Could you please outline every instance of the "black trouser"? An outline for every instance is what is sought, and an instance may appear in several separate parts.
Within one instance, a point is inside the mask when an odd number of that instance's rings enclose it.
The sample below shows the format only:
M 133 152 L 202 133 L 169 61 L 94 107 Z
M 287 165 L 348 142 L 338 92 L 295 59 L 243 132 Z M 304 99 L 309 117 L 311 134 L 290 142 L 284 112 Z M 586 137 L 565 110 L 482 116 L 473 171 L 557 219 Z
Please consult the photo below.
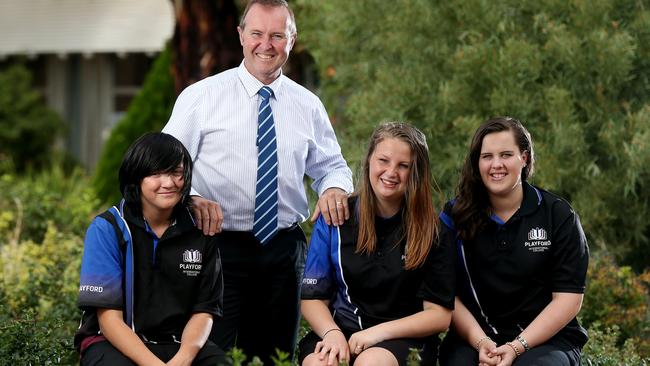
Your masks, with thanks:
M 581 353 L 580 348 L 570 343 L 559 334 L 542 344 L 537 346 L 525 352 L 514 360 L 513 366 L 576 366 L 581 364 Z M 478 364 L 478 352 L 470 345 L 451 330 L 444 339 L 440 348 L 440 354 L 439 361 L 441 366 L 470 365 L 474 365 Z
M 80 366 L 135 366 L 135 363 L 126 357 L 111 344 L 107 341 L 101 341 L 90 346 L 85 351 L 80 362 Z M 211 366 L 224 364 L 225 360 L 225 353 L 218 346 L 208 340 L 203 348 L 199 351 L 192 364 L 194 366 Z M 147 348 L 164 362 L 168 362 L 179 350 L 180 344 L 176 343 L 154 344 L 146 343 Z
M 281 231 L 265 246 L 261 246 L 251 233 L 243 232 L 224 232 L 218 235 L 224 278 L 224 304 L 223 319 L 215 322 L 212 329 L 211 339 L 225 350 L 229 350 L 234 346 L 244 351 L 250 361 L 253 356 L 259 356 L 266 365 L 272 365 L 271 356 L 275 355 L 275 348 L 288 353 L 292 357 L 297 335 L 299 316 L 299 292 L 305 261 L 306 238 L 300 226 L 296 225 Z

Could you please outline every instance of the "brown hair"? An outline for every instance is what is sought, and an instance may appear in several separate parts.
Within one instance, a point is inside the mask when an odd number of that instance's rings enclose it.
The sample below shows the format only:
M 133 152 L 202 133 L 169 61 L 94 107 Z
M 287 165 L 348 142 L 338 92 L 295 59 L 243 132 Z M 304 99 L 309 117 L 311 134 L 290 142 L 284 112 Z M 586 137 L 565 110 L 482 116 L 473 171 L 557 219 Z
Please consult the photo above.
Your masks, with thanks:
M 382 124 L 376 128 L 371 137 L 368 149 L 362 168 L 362 173 L 355 193 L 358 197 L 358 213 L 359 229 L 356 252 L 368 254 L 375 252 L 376 242 L 375 217 L 377 213 L 376 206 L 376 197 L 370 183 L 369 170 L 369 161 L 377 145 L 385 139 L 394 138 L 401 140 L 410 146 L 412 162 L 404 202 L 405 208 L 402 220 L 402 231 L 407 240 L 405 268 L 409 270 L 423 265 L 430 250 L 436 241 L 438 233 L 438 224 L 432 198 L 432 182 L 427 143 L 425 135 L 415 127 L 405 123 L 397 122 L 390 122 Z
M 486 135 L 493 133 L 505 131 L 512 131 L 517 145 L 521 153 L 528 152 L 528 162 L 521 170 L 521 180 L 525 181 L 532 176 L 534 169 L 534 152 L 532 139 L 529 133 L 519 120 L 509 117 L 494 117 L 484 122 L 476 131 L 472 139 L 469 152 L 465 160 L 457 188 L 457 198 L 451 212 L 454 223 L 460 238 L 464 240 L 472 240 L 478 231 L 486 225 L 491 214 L 491 209 L 487 191 L 480 175 L 478 164 L 483 140 Z
M 245 20 L 248 13 L 250 9 L 253 5 L 258 4 L 263 6 L 276 7 L 284 7 L 288 10 L 290 17 L 291 22 L 290 29 L 290 33 L 295 36 L 297 30 L 294 13 L 286 0 L 250 0 L 247 5 L 240 19 L 239 27 L 244 30 L 245 26 Z

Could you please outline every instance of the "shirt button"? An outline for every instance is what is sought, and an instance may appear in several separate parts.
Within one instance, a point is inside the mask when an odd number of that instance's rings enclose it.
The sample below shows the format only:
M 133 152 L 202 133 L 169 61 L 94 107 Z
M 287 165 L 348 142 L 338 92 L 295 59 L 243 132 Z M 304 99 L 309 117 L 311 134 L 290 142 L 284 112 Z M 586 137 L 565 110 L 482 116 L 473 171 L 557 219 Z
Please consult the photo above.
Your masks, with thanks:
M 502 241 L 501 244 L 502 246 L 506 246 L 506 241 Z
M 382 255 L 382 252 L 378 251 L 377 254 L 378 257 L 382 257 L 383 253 Z

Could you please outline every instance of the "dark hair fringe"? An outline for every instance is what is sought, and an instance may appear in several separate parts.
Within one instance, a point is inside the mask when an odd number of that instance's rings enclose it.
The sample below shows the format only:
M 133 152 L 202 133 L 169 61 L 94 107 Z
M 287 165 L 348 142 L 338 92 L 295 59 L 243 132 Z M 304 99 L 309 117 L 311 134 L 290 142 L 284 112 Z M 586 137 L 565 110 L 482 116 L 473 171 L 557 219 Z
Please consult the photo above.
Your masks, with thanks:
M 182 164 L 183 168 L 183 179 L 184 183 L 180 205 L 188 205 L 191 187 L 192 167 L 192 161 L 189 153 L 180 141 L 171 135 L 160 132 L 150 132 L 139 137 L 129 148 L 123 158 L 119 171 L 119 177 L 120 191 L 127 205 L 136 213 L 141 213 L 141 182 L 146 177 L 158 173 L 170 173 Z

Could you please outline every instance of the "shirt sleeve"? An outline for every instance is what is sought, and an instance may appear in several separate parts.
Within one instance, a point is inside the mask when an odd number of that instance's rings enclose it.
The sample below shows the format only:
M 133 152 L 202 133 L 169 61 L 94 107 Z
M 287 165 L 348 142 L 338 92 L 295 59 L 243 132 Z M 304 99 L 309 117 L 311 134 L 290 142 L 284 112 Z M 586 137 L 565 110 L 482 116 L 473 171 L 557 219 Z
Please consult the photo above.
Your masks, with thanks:
M 320 101 L 316 98 L 318 105 L 312 112 L 312 116 L 314 129 L 313 134 L 313 140 L 310 144 L 306 164 L 306 174 L 311 177 L 314 181 L 311 186 L 313 190 L 317 192 L 319 196 L 326 190 L 334 187 L 342 189 L 350 194 L 353 190 L 352 177 L 352 173 L 341 153 L 341 150 L 330 122 L 324 107 Z
M 182 91 L 175 103 L 169 120 L 162 131 L 175 137 L 184 145 L 190 154 L 192 161 L 196 160 L 201 140 L 201 118 L 198 107 L 202 100 L 203 90 L 191 85 Z M 199 195 L 197 191 L 192 188 L 190 194 L 193 195 Z
M 424 300 L 440 305 L 451 310 L 454 310 L 454 300 L 456 284 L 456 260 L 455 233 L 444 224 L 441 221 L 439 225 L 440 230 L 436 246 L 432 248 L 424 265 L 424 276 L 421 288 L 418 292 L 418 296 Z
M 552 210 L 553 220 L 558 219 L 560 225 L 554 225 L 554 230 L 552 242 L 555 249 L 553 253 L 552 292 L 584 293 L 589 256 L 587 241 L 580 222 L 579 217 L 567 203 L 561 200 L 557 200 L 554 204 Z
M 223 314 L 223 287 L 224 289 L 222 268 L 220 256 L 216 240 L 212 236 L 206 246 L 206 257 L 204 261 L 200 276 L 201 276 L 199 288 L 193 310 L 194 313 L 203 312 L 212 314 L 216 320 L 222 318 Z
M 124 259 L 123 254 L 119 246 L 115 230 L 111 224 L 101 217 L 96 217 L 87 230 L 84 242 L 84 251 L 81 264 L 80 281 L 78 300 L 78 306 L 83 310 L 91 308 L 123 309 L 124 298 L 122 285 L 124 272 Z
M 331 244 L 332 237 L 331 233 L 334 229 L 327 225 L 325 221 L 321 215 L 314 226 L 311 237 L 310 245 L 307 256 L 304 274 L 302 282 L 301 299 L 324 299 L 329 300 L 333 295 L 336 288 L 335 280 L 334 267 L 331 260 Z

